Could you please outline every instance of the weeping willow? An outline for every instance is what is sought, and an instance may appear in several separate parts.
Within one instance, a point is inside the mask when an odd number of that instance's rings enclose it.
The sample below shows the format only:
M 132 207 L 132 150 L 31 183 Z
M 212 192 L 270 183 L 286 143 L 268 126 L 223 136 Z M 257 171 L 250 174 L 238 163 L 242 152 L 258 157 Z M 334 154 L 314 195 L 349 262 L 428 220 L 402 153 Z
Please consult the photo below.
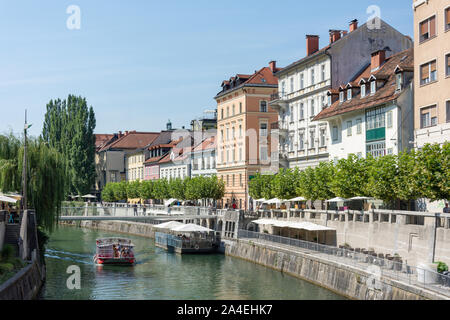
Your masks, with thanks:
M 35 210 L 37 219 L 38 225 L 48 231 L 52 231 L 57 221 L 61 211 L 61 204 L 65 197 L 65 189 L 64 185 L 65 179 L 64 173 L 65 163 L 63 156 L 54 149 L 49 147 L 42 139 L 29 138 L 27 145 L 27 185 L 28 207 Z M 0 135 L 0 191 L 5 192 L 22 192 L 23 158 L 24 154 L 23 141 L 11 135 L 5 136 Z

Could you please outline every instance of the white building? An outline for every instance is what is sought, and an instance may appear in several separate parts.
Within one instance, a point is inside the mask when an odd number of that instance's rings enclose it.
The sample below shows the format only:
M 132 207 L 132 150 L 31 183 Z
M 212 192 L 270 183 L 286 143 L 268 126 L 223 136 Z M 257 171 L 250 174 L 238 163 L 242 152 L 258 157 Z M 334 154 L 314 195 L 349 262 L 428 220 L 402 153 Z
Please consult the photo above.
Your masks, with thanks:
M 328 91 L 332 88 L 351 81 L 358 72 L 367 66 L 367 58 L 372 52 L 385 47 L 394 53 L 409 49 L 412 45 L 412 40 L 397 31 L 380 19 L 380 28 L 371 28 L 368 23 L 358 28 L 357 20 L 353 20 L 350 24 L 350 31 L 330 30 L 330 44 L 319 51 L 319 36 L 307 35 L 307 56 L 283 69 L 275 74 L 279 79 L 279 91 L 269 104 L 279 113 L 279 124 L 272 124 L 272 131 L 278 131 L 279 139 L 280 166 L 284 167 L 304 169 L 308 167 L 315 167 L 322 161 L 329 161 L 330 132 L 327 122 L 321 121 L 312 121 L 315 116 L 330 105 L 328 98 Z
M 361 157 L 366 157 L 369 153 L 375 157 L 394 154 L 411 149 L 414 136 L 413 92 L 412 83 L 414 66 L 413 50 L 409 49 L 385 59 L 385 51 L 380 50 L 372 54 L 370 64 L 351 82 L 340 86 L 338 90 L 330 90 L 328 94 L 333 104 L 317 115 L 314 120 L 328 122 L 328 129 L 331 133 L 331 140 L 328 146 L 331 161 L 346 158 L 351 154 Z
M 212 176 L 217 174 L 216 165 L 216 137 L 214 136 L 203 140 L 198 146 L 194 147 L 191 153 L 191 177 L 202 176 Z

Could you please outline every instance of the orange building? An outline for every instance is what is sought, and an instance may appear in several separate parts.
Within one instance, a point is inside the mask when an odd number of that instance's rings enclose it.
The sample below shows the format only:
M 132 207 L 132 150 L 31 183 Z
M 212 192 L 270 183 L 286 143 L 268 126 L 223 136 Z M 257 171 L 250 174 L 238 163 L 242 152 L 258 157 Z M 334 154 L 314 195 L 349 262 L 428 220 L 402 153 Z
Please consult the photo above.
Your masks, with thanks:
M 222 82 L 222 91 L 216 95 L 217 111 L 217 174 L 225 183 L 225 194 L 222 205 L 232 208 L 234 203 L 238 209 L 248 209 L 252 200 L 248 193 L 248 182 L 258 173 L 273 169 L 272 157 L 278 160 L 278 140 L 270 136 L 270 124 L 278 121 L 278 113 L 269 106 L 270 96 L 278 92 L 278 80 L 273 74 L 281 69 L 276 67 L 276 61 L 271 61 L 268 66 L 263 68 L 251 75 L 238 74 L 228 80 Z M 277 156 L 271 157 L 272 153 Z

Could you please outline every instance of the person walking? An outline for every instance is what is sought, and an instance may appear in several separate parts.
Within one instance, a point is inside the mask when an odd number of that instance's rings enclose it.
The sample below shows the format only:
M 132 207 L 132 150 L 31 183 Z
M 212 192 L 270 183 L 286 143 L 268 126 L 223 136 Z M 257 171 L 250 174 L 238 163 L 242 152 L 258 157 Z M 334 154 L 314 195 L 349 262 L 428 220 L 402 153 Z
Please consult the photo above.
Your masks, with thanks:
M 450 213 L 450 211 L 449 204 L 447 203 L 445 203 L 445 206 L 443 210 L 443 213 Z
M 137 206 L 135 203 L 133 206 L 134 213 L 134 217 L 135 216 L 139 215 L 137 213 Z

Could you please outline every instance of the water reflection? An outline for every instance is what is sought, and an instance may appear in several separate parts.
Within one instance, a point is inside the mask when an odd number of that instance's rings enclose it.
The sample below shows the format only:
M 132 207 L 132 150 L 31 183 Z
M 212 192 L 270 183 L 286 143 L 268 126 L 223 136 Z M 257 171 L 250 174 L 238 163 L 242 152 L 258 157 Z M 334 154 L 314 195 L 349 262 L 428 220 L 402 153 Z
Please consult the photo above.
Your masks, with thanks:
M 204 299 L 313 299 L 343 299 L 327 290 L 267 268 L 241 260 L 217 254 L 209 255 L 181 255 L 170 253 L 154 246 L 153 240 L 139 237 L 127 236 L 134 242 L 137 262 L 136 266 L 99 266 L 94 264 L 92 259 L 95 252 L 95 239 L 104 237 L 117 236 L 117 234 L 70 227 L 60 227 L 51 235 L 46 256 L 47 270 L 47 281 L 42 297 L 46 299 L 123 299 L 185 299 L 189 300 Z M 68 290 L 65 283 L 69 275 L 66 273 L 67 267 L 75 264 L 81 268 L 81 290 Z

